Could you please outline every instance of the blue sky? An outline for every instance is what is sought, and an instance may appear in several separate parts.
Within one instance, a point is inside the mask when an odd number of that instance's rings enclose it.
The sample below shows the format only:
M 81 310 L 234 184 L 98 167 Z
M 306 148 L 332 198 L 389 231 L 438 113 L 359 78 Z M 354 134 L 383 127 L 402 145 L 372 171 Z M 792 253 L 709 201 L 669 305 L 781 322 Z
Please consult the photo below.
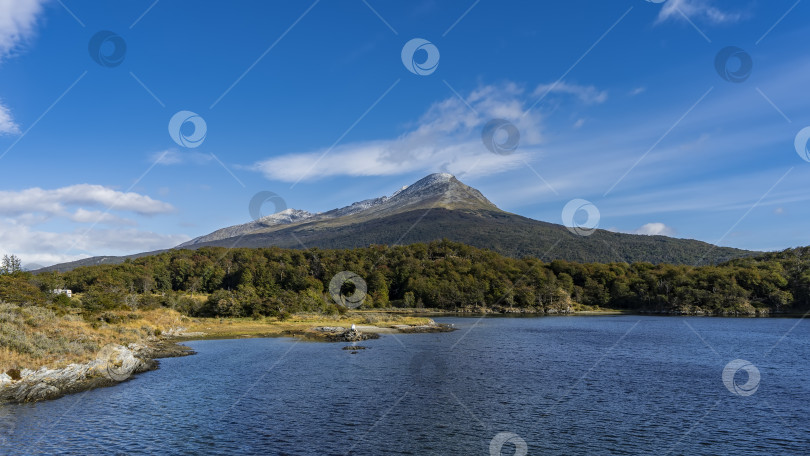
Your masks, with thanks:
M 0 252 L 17 254 L 27 263 L 47 264 L 99 254 L 123 254 L 168 247 L 221 227 L 249 221 L 248 203 L 258 191 L 273 191 L 290 207 L 316 212 L 387 194 L 432 172 L 448 171 L 477 188 L 501 208 L 536 219 L 560 223 L 563 206 L 577 197 L 592 202 L 600 212 L 600 229 L 670 235 L 743 248 L 769 250 L 808 244 L 810 164 L 798 155 L 793 140 L 810 122 L 810 58 L 805 49 L 810 39 L 810 3 L 791 0 L 709 0 L 429 1 L 334 0 L 213 3 L 172 0 L 116 2 L 0 0 Z M 516 125 L 521 141 L 514 154 L 491 154 L 481 142 L 482 127 L 495 117 Z M 428 75 L 413 74 L 402 62 L 402 47 L 415 37 L 431 42 L 439 52 L 438 66 Z M 182 110 L 203 118 L 207 135 L 194 147 L 183 147 L 169 135 L 169 119 Z M 727 46 L 738 46 L 754 63 L 744 82 L 729 82 L 716 70 L 715 57 Z M 92 39 L 101 31 L 113 32 L 105 44 L 91 56 Z M 122 61 L 105 61 L 117 41 L 127 46 Z M 733 74 L 741 63 L 731 58 L 725 68 Z M 179 135 L 192 135 L 191 125 L 184 124 Z

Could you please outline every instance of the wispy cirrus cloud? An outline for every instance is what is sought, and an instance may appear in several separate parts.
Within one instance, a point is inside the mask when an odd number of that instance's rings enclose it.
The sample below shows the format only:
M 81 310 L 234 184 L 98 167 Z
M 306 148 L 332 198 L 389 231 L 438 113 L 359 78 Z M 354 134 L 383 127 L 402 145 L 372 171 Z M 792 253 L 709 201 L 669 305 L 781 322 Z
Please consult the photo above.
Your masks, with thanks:
M 14 120 L 9 109 L 0 102 L 0 135 L 5 134 L 19 134 L 20 130 L 19 126 Z
M 608 95 L 607 91 L 599 90 L 593 86 L 579 85 L 561 81 L 550 84 L 540 84 L 534 91 L 534 96 L 541 96 L 553 94 L 563 94 L 575 96 L 582 102 L 588 104 L 596 104 L 606 102 Z
M 712 4 L 712 0 L 667 0 L 663 5 L 658 17 L 657 22 L 663 22 L 669 20 L 678 20 L 685 21 L 689 18 L 702 20 L 717 24 L 737 22 L 742 19 L 742 13 L 724 11 Z
M 42 11 L 45 0 L 0 0 L 0 60 L 15 52 L 22 45 L 35 33 L 37 17 Z
M 8 57 L 16 53 L 35 33 L 37 18 L 42 11 L 45 0 L 0 0 L 0 63 Z M 20 127 L 13 119 L 10 109 L 0 101 L 0 135 L 9 134 L 20 134 Z
M 644 86 L 640 87 L 637 87 L 628 92 L 628 95 L 631 96 L 636 96 L 641 94 L 645 92 L 646 91 L 646 87 L 642 87 Z
M 607 95 L 593 87 L 565 83 L 541 85 L 530 91 L 514 83 L 482 86 L 463 97 L 452 96 L 435 103 L 415 122 L 408 126 L 408 131 L 395 138 L 350 143 L 332 148 L 277 156 L 255 163 L 251 168 L 262 173 L 269 179 L 288 182 L 309 181 L 335 176 L 378 176 L 440 171 L 468 177 L 495 174 L 522 166 L 527 159 L 527 153 L 543 142 L 544 114 L 538 109 L 525 112 L 538 93 L 572 94 L 582 103 L 600 103 L 605 101 Z M 515 125 L 520 133 L 520 147 L 512 155 L 498 155 L 490 152 L 484 145 L 481 138 L 483 126 L 492 119 L 504 119 Z

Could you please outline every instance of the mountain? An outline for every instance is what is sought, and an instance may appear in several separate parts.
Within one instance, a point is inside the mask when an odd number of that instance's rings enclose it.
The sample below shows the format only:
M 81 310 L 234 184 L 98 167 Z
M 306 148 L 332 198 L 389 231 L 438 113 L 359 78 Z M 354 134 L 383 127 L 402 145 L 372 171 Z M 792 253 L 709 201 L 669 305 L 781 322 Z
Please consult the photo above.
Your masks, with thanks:
M 477 190 L 464 184 L 449 173 L 430 175 L 387 196 L 364 200 L 345 207 L 321 213 L 312 213 L 302 210 L 290 209 L 247 223 L 224 228 L 191 240 L 176 247 L 194 249 L 207 246 L 310 248 L 352 248 L 378 244 L 408 244 L 446 239 L 496 251 L 511 257 L 533 256 L 548 261 L 559 259 L 581 262 L 639 262 L 683 264 L 714 264 L 759 253 L 750 251 L 715 246 L 701 241 L 666 237 L 628 234 L 599 230 L 586 237 L 574 235 L 564 226 L 535 220 L 501 210 Z M 121 263 L 127 258 L 134 258 L 160 252 L 156 251 L 121 257 L 95 257 L 45 268 L 42 270 L 66 270 L 85 265 Z
M 262 233 L 267 234 L 295 226 L 319 224 L 332 229 L 338 226 L 379 219 L 403 212 L 421 209 L 442 208 L 456 210 L 501 211 L 477 190 L 465 185 L 449 174 L 432 174 L 411 185 L 402 188 L 390 196 L 386 196 L 357 202 L 345 207 L 315 214 L 300 210 L 288 209 L 245 224 L 224 228 L 179 245 L 178 248 L 191 248 L 202 245 L 213 245 L 225 239 Z
M 205 242 L 216 241 L 239 236 L 260 230 L 269 226 L 286 225 L 311 218 L 314 215 L 306 211 L 291 209 L 285 209 L 285 210 L 259 219 L 248 223 L 228 227 L 217 230 L 207 235 L 199 237 L 178 245 L 177 248 L 193 248 L 192 246 Z

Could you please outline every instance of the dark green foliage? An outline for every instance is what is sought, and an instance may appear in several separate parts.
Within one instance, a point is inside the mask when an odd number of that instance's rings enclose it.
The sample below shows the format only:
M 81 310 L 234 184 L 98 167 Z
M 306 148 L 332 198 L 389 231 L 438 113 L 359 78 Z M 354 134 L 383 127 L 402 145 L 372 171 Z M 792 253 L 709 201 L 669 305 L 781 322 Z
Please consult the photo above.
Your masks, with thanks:
M 47 294 L 34 284 L 30 273 L 17 272 L 8 274 L 0 274 L 0 302 L 4 302 L 18 304 L 24 304 L 43 305 L 47 299 Z
M 124 284 L 117 280 L 111 276 L 101 276 L 87 289 L 82 298 L 82 304 L 84 309 L 90 312 L 96 312 L 104 310 L 111 310 L 119 308 L 126 304 L 126 296 Z
M 513 258 L 531 256 L 546 260 L 560 259 L 579 262 L 642 262 L 681 264 L 714 264 L 759 253 L 724 247 L 716 247 L 700 241 L 659 236 L 644 236 L 598 230 L 588 237 L 574 235 L 561 225 L 539 221 L 506 212 L 487 210 L 455 210 L 436 208 L 429 211 L 417 210 L 341 226 L 322 226 L 314 222 L 268 232 L 251 234 L 235 239 L 226 239 L 202 245 L 221 245 L 257 248 L 271 246 L 298 248 L 302 245 L 334 249 L 348 249 L 373 245 L 384 245 L 426 243 L 444 239 L 494 251 Z
M 46 276 L 0 276 L 0 298 L 18 301 L 26 296 L 45 300 L 36 282 L 59 283 L 81 293 L 84 310 L 94 312 L 124 307 L 137 308 L 169 307 L 194 316 L 257 317 L 268 315 L 284 318 L 295 312 L 318 312 L 329 314 L 346 311 L 334 303 L 328 293 L 329 282 L 339 271 L 353 271 L 366 280 L 368 295 L 363 308 L 397 306 L 454 310 L 519 308 L 527 311 L 553 313 L 570 311 L 579 305 L 653 312 L 742 315 L 805 311 L 810 308 L 810 248 L 793 249 L 703 267 L 646 263 L 577 263 L 560 260 L 545 263 L 535 258 L 514 259 L 489 251 L 447 241 L 395 247 L 377 246 L 347 250 L 291 250 L 274 247 L 258 249 L 207 247 L 196 250 L 173 250 L 115 265 L 99 265 Z M 190 293 L 211 294 L 206 302 L 188 297 Z
M 18 273 L 22 272 L 22 266 L 20 258 L 19 258 L 14 255 L 4 255 L 0 263 L 0 274 L 5 275 Z
M 62 307 L 68 307 L 72 305 L 72 300 L 67 295 L 63 294 L 58 294 L 53 297 L 52 302 L 55 306 Z

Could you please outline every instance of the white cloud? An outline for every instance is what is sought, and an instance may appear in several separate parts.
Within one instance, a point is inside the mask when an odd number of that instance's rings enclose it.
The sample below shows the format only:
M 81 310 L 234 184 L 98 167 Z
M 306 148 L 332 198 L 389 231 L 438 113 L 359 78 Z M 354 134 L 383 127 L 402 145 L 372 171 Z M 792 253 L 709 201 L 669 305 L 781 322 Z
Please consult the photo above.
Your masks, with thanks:
M 14 121 L 10 111 L 7 107 L 0 103 L 0 135 L 5 134 L 19 134 L 20 130 L 19 125 Z
M 37 16 L 41 13 L 44 0 L 0 0 L 0 62 L 14 53 L 34 34 Z M 7 134 L 20 134 L 20 127 L 14 120 L 8 107 L 0 102 L 0 135 Z
M 666 236 L 674 236 L 675 230 L 668 226 L 663 223 L 657 222 L 652 223 L 648 223 L 633 231 L 634 234 L 647 235 L 653 236 L 657 235 Z
M 133 220 L 125 219 L 113 214 L 96 210 L 87 210 L 83 208 L 78 208 L 75 213 L 74 213 L 69 216 L 70 220 L 80 223 L 87 223 L 96 224 L 100 223 L 122 225 L 137 225 Z
M 405 133 L 396 138 L 350 143 L 330 150 L 324 149 L 302 153 L 295 153 L 270 158 L 255 164 L 252 169 L 262 172 L 268 179 L 291 182 L 337 176 L 349 176 L 396 175 L 420 171 L 429 172 L 441 171 L 468 177 L 495 174 L 521 166 L 543 140 L 543 115 L 538 107 L 523 115 L 536 96 L 553 86 L 544 84 L 530 93 L 515 84 L 509 84 L 484 86 L 472 92 L 463 99 L 453 96 L 433 104 Z M 492 154 L 484 145 L 481 138 L 483 128 L 491 119 L 504 119 L 516 126 L 520 134 L 519 145 L 515 153 L 508 155 Z M 596 103 L 604 101 L 606 94 L 594 88 L 561 83 L 552 88 L 552 92 L 573 94 L 586 103 Z
M 551 84 L 544 84 L 537 87 L 534 92 L 534 96 L 545 96 L 549 94 L 566 94 L 575 96 L 580 99 L 583 103 L 590 104 L 597 104 L 605 102 L 608 96 L 607 91 L 601 91 L 592 86 L 586 86 L 568 83 L 562 81 Z
M 19 47 L 34 34 L 37 16 L 41 13 L 44 0 L 0 0 L 0 60 L 15 52 Z
M 62 233 L 35 230 L 15 220 L 0 219 L 0 254 L 14 254 L 22 259 L 24 264 L 36 263 L 42 265 L 48 265 L 61 262 L 72 261 L 101 253 L 109 255 L 122 255 L 168 248 L 189 240 L 189 235 L 166 235 L 135 229 L 94 229 L 88 232 L 86 228 L 78 228 L 74 231 Z
M 19 191 L 0 191 L 0 215 L 10 215 L 14 216 L 23 214 L 38 213 L 63 216 L 67 214 L 66 205 L 78 205 L 98 206 L 114 210 L 129 211 L 144 215 L 149 215 L 172 212 L 174 208 L 171 204 L 153 199 L 149 196 L 131 192 L 124 193 L 100 185 L 79 184 L 51 190 L 47 190 L 39 188 L 32 188 Z
M 751 157 L 782 157 L 799 160 L 791 142 L 797 131 L 772 110 L 762 109 L 763 98 L 755 93 L 742 98 L 738 93 L 712 91 L 662 142 L 656 143 L 678 117 L 701 95 L 695 88 L 690 94 L 679 93 L 680 101 L 657 110 L 627 110 L 620 112 L 626 128 L 619 135 L 614 128 L 604 126 L 603 117 L 588 123 L 588 134 L 548 135 L 541 158 L 529 161 L 551 187 L 528 171 L 513 175 L 486 190 L 487 198 L 509 210 L 524 211 L 541 201 L 546 203 L 557 201 L 562 194 L 569 199 L 579 197 L 593 200 L 603 198 L 609 188 L 610 208 L 599 205 L 604 214 L 609 211 L 612 216 L 648 215 L 684 211 L 724 211 L 740 205 L 743 213 L 767 191 L 786 170 L 779 159 L 763 160 L 755 173 L 728 173 L 729 165 Z M 760 74 L 763 87 L 768 87 L 768 97 L 778 101 L 780 109 L 786 112 L 799 112 L 810 103 L 810 95 L 803 89 L 810 66 L 810 59 L 802 56 Z M 769 197 L 768 201 L 784 187 L 804 189 L 780 204 L 810 200 L 806 185 L 791 173 Z M 685 233 L 686 227 L 679 227 L 680 233 Z
M 636 96 L 645 92 L 646 91 L 646 87 L 638 87 L 633 89 L 627 94 L 631 96 Z
M 658 17 L 657 22 L 663 22 L 669 20 L 679 20 L 686 21 L 688 16 L 689 20 L 699 19 L 704 20 L 716 24 L 738 22 L 743 16 L 738 13 L 725 12 L 716 7 L 712 6 L 710 0 L 668 0 L 663 5 Z
M 121 192 L 100 185 L 80 184 L 51 190 L 33 188 L 16 191 L 0 191 L 0 254 L 16 254 L 27 264 L 34 263 L 45 265 L 74 260 L 94 255 L 121 255 L 172 247 L 189 239 L 186 235 L 165 235 L 133 228 L 138 223 L 114 213 L 124 211 L 146 216 L 171 212 L 175 209 L 168 203 L 152 199 L 148 196 L 132 192 Z M 34 229 L 34 225 L 59 226 L 81 224 L 59 232 Z

